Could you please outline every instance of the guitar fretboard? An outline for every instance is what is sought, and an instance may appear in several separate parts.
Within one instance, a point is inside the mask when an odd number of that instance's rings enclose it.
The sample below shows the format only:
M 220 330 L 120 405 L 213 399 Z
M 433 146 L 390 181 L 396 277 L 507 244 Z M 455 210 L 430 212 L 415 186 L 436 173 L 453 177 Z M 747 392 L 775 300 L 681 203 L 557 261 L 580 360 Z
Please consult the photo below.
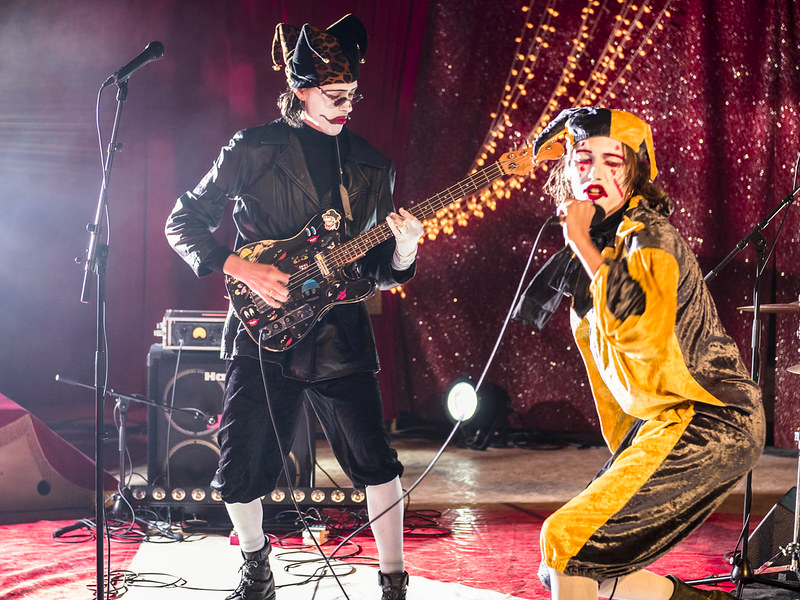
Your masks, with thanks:
M 438 211 L 468 195 L 485 187 L 497 178 L 506 173 L 498 161 L 481 170 L 426 200 L 407 209 L 413 216 L 421 221 L 431 217 Z M 328 263 L 331 267 L 336 268 L 343 266 L 364 255 L 367 251 L 393 236 L 388 224 L 384 222 L 333 249 L 327 257 Z

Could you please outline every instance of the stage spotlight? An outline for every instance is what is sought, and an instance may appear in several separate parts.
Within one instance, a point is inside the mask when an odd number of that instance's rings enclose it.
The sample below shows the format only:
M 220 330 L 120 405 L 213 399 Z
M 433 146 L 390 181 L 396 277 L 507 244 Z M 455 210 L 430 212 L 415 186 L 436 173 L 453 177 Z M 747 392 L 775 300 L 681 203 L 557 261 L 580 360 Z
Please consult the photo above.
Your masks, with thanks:
M 454 422 L 460 421 L 465 422 L 473 418 L 478 408 L 478 397 L 476 393 L 474 385 L 467 379 L 459 379 L 450 386 L 445 396 L 445 407 L 449 418 Z
M 484 381 L 476 393 L 475 385 L 467 378 L 463 377 L 455 381 L 450 387 L 444 397 L 444 405 L 448 418 L 453 422 L 461 422 L 466 439 L 466 444 L 469 448 L 484 450 L 491 442 L 495 445 L 504 446 L 507 441 L 508 418 L 510 399 L 507 392 L 500 386 L 492 382 Z

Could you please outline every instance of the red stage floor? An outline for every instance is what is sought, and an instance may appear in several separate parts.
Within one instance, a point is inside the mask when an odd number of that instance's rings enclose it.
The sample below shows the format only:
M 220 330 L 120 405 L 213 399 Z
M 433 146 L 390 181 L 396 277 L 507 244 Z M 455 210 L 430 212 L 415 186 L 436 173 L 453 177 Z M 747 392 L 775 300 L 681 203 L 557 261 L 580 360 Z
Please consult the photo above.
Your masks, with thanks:
M 536 577 L 539 560 L 538 533 L 546 512 L 505 507 L 493 509 L 448 509 L 438 516 L 426 511 L 419 517 L 410 517 L 406 545 L 407 569 L 411 575 L 442 582 L 459 583 L 470 587 L 533 600 L 550 598 Z M 43 522 L 0 527 L 0 591 L 5 599 L 28 598 L 51 600 L 92 598 L 86 587 L 95 581 L 94 542 L 64 544 L 51 539 L 52 530 L 71 522 Z M 674 573 L 685 580 L 712 574 L 729 573 L 723 554 L 733 548 L 740 530 L 740 516 L 717 514 L 676 549 L 653 565 L 652 570 L 661 573 Z M 111 548 L 113 569 L 127 569 L 137 551 L 137 545 L 113 542 Z M 376 555 L 374 543 L 367 535 L 355 538 L 361 547 L 359 562 Z M 180 564 L 167 564 L 162 570 L 177 577 L 187 576 Z M 335 545 L 328 544 L 323 547 L 330 552 Z M 197 597 L 211 597 L 208 592 Z

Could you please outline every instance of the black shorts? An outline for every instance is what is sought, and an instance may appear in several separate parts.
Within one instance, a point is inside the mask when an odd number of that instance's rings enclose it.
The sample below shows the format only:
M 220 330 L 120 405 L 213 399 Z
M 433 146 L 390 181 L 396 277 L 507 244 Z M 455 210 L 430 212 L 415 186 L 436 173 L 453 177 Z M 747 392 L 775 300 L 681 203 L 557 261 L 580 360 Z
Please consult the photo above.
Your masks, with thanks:
M 221 492 L 224 502 L 249 502 L 272 491 L 282 470 L 283 465 L 270 416 L 269 407 L 274 417 L 282 449 L 289 453 L 304 399 L 308 399 L 322 426 L 324 432 L 340 465 L 355 487 L 383 484 L 402 474 L 403 467 L 390 443 L 384 424 L 382 400 L 376 375 L 371 372 L 358 373 L 334 379 L 310 383 L 282 377 L 279 367 L 264 362 L 269 400 L 268 409 L 260 361 L 247 357 L 236 357 L 229 363 L 226 376 L 225 399 L 219 434 L 220 454 L 219 467 L 210 486 Z

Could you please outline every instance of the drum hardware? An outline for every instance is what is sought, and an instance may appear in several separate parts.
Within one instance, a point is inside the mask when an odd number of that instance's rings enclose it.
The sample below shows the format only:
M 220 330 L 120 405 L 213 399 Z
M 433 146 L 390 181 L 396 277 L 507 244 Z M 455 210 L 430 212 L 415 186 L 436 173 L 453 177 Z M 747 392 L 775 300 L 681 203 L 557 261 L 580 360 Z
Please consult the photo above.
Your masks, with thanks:
M 792 204 L 800 189 L 795 180 L 792 192 L 783 198 L 777 207 L 766 217 L 760 220 L 717 266 L 703 278 L 706 283 L 713 280 L 736 255 L 752 243 L 756 256 L 754 263 L 755 275 L 753 290 L 753 305 L 737 308 L 741 311 L 753 312 L 751 344 L 751 360 L 750 377 L 758 386 L 761 382 L 760 369 L 762 322 L 757 317 L 761 312 L 770 313 L 800 313 L 800 301 L 782 305 L 765 305 L 760 300 L 760 283 L 768 258 L 777 243 L 777 235 L 768 251 L 767 240 L 762 232 L 774 217 Z M 730 555 L 731 573 L 727 576 L 714 575 L 685 582 L 691 585 L 715 585 L 722 581 L 729 581 L 735 584 L 734 597 L 741 597 L 745 586 L 754 583 L 800 592 L 799 584 L 768 579 L 755 573 L 749 562 L 748 553 L 748 530 L 752 507 L 752 470 L 745 475 L 744 505 L 743 510 L 743 528 L 735 549 Z M 793 569 L 796 573 L 798 560 L 797 533 L 787 549 L 792 555 Z M 798 511 L 795 505 L 796 516 Z
M 800 312 L 800 302 L 798 301 L 789 303 L 771 304 L 761 304 L 759 308 L 762 313 L 776 314 L 787 313 L 796 313 Z M 736 308 L 741 312 L 753 312 L 755 307 L 751 306 L 741 306 Z
M 797 493 L 800 491 L 800 454 L 798 454 L 798 465 L 797 478 L 795 490 L 795 496 L 792 540 L 784 546 L 778 546 L 779 552 L 761 566 L 755 569 L 755 575 L 766 574 L 771 574 L 785 572 L 792 572 L 797 579 L 800 569 L 800 494 Z M 791 563 L 784 565 L 773 565 L 780 556 L 789 557 Z M 794 439 L 799 451 L 800 449 L 800 427 L 794 431 Z

